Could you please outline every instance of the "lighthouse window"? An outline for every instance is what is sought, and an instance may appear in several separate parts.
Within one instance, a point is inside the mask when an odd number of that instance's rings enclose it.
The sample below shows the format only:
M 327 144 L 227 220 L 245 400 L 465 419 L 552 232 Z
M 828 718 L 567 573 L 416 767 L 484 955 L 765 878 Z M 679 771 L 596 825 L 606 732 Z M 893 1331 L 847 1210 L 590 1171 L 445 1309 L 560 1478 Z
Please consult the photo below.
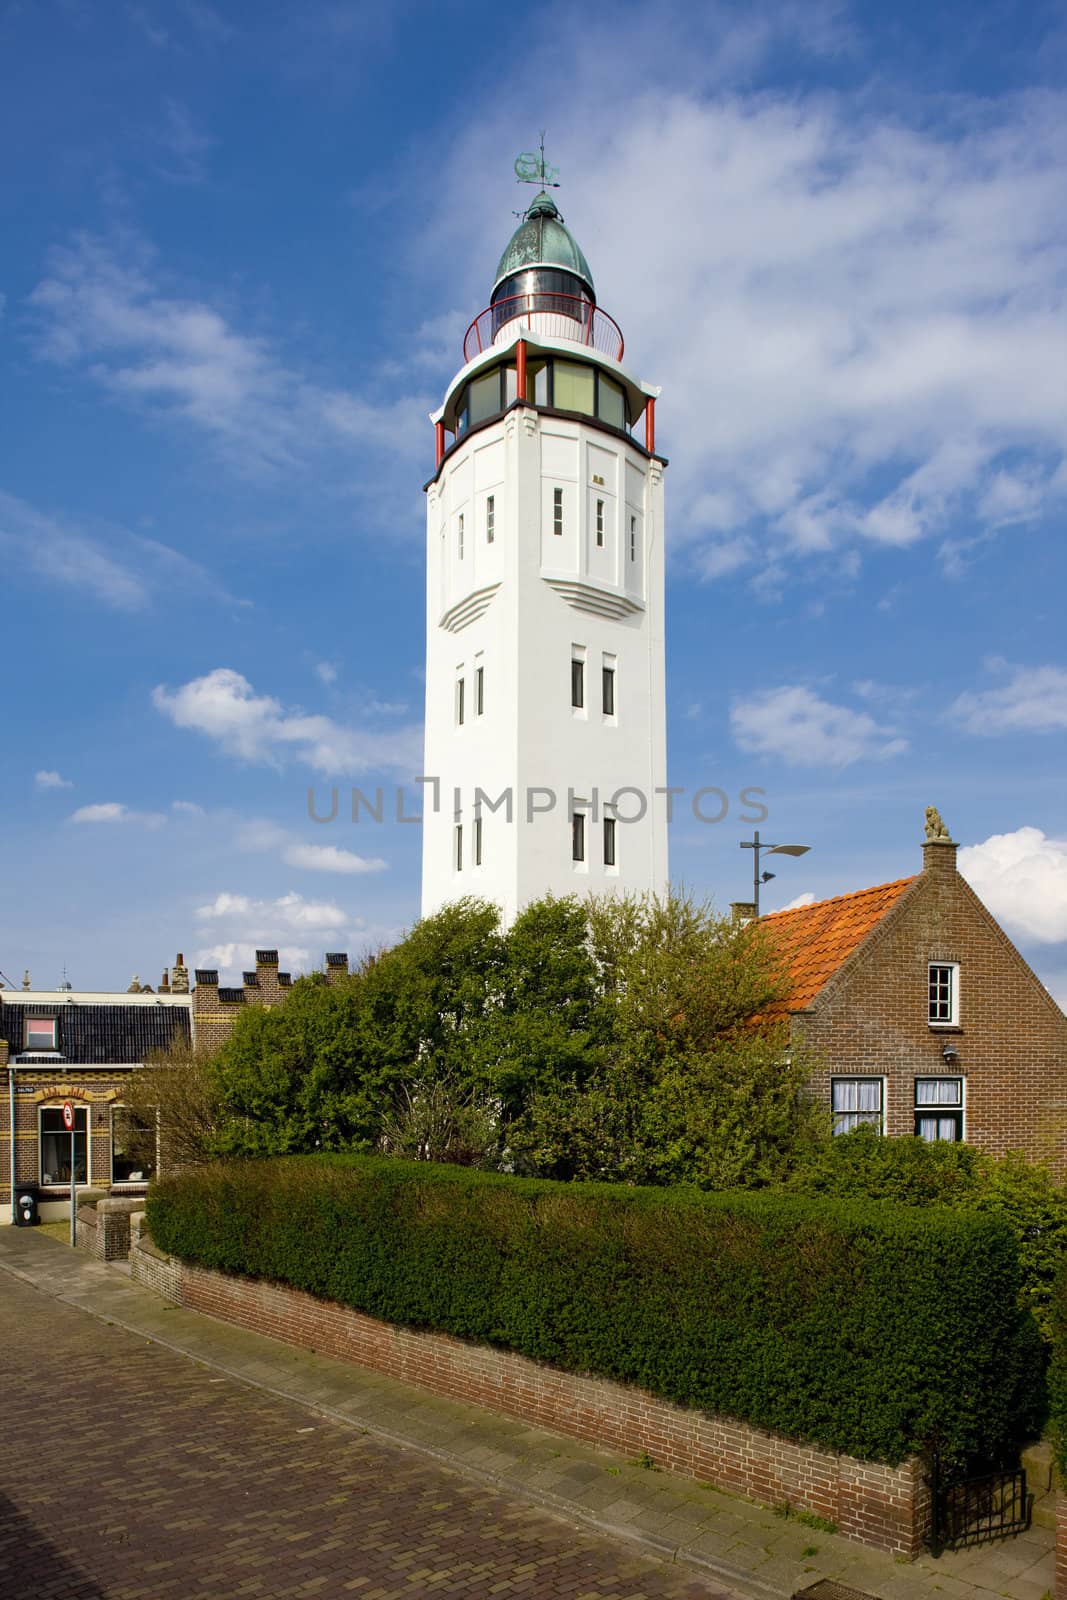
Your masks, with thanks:
M 585 862 L 585 815 L 580 812 L 574 812 L 571 819 L 572 843 L 572 860 L 576 862 Z
M 501 373 L 499 368 L 472 381 L 470 385 L 468 407 L 470 424 L 473 425 L 485 420 L 502 409 L 501 391 Z
M 463 725 L 465 718 L 465 679 L 461 677 L 456 680 L 456 720 L 458 725 Z
M 483 835 L 482 818 L 479 816 L 474 819 L 473 828 L 473 842 L 474 864 L 479 867 L 482 863 L 482 843 Z
M 602 670 L 602 707 L 604 716 L 615 716 L 615 668 L 606 665 Z
M 602 374 L 598 373 L 597 392 L 597 415 L 610 425 L 625 430 L 626 424 L 625 396 L 622 387 Z
M 462 824 L 456 824 L 454 831 L 454 852 L 455 868 L 457 872 L 463 870 L 463 829 Z
M 560 409 L 595 414 L 594 394 L 594 369 L 587 366 L 556 360 L 554 364 L 553 405 Z
M 553 535 L 562 537 L 563 531 L 563 487 L 556 487 L 553 491 Z
M 584 706 L 584 661 L 580 659 L 572 659 L 571 666 L 571 706 L 579 709 Z
M 549 363 L 543 360 L 527 362 L 527 401 L 537 405 L 549 405 Z
M 457 530 L 458 557 L 462 560 L 464 556 L 464 541 L 465 521 L 464 514 L 460 513 L 458 517 Z
M 629 557 L 631 562 L 636 561 L 637 523 L 636 516 L 630 515 Z
M 603 860 L 605 866 L 616 866 L 616 819 L 605 816 L 603 824 Z
M 486 537 L 487 543 L 493 543 L 495 535 L 495 496 L 489 495 L 486 501 Z
M 601 498 L 596 501 L 596 517 L 595 521 L 596 535 L 596 546 L 602 548 L 604 544 L 604 515 L 605 503 Z
M 475 677 L 475 711 L 477 716 L 484 715 L 484 667 L 480 665 L 476 668 Z

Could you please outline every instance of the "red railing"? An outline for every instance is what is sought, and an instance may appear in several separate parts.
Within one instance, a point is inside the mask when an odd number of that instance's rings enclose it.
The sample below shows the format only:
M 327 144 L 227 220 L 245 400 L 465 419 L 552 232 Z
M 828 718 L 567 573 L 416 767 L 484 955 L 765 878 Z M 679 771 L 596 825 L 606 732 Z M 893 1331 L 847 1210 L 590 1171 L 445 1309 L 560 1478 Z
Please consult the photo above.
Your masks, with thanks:
M 469 326 L 463 341 L 464 363 L 492 348 L 496 336 L 502 328 L 518 319 L 535 318 L 530 330 L 535 337 L 538 332 L 583 344 L 618 361 L 622 359 L 624 348 L 623 334 L 611 316 L 580 297 L 561 293 L 540 291 L 505 298 L 480 313 Z

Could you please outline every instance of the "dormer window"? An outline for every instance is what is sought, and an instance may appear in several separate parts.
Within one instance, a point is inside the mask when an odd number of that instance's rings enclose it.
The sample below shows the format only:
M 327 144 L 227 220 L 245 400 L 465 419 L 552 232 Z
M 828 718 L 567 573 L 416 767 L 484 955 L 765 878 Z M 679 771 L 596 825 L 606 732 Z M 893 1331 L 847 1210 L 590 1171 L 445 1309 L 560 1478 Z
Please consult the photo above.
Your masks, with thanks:
M 24 1049 L 28 1051 L 52 1051 L 56 1049 L 56 1020 L 53 1018 L 29 1017 L 26 1022 Z

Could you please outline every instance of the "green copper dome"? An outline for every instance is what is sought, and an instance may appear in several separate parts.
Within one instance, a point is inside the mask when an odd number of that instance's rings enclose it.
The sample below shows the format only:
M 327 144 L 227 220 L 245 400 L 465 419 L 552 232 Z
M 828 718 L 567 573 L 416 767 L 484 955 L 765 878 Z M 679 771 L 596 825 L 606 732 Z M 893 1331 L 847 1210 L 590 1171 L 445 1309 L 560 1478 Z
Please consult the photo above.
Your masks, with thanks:
M 595 296 L 592 274 L 582 251 L 564 224 L 555 204 L 546 191 L 537 195 L 503 253 L 498 266 L 493 289 L 506 278 L 525 269 L 540 265 L 560 268 L 580 277 Z

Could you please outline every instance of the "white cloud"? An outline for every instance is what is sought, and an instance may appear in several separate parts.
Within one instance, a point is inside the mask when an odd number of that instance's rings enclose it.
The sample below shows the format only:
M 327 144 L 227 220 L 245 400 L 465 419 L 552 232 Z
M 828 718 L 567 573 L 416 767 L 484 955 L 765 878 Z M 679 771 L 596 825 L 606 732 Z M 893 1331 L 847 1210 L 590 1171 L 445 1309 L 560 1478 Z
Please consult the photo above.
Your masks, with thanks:
M 363 922 L 350 916 L 334 902 L 308 900 L 294 891 L 270 901 L 224 891 L 195 911 L 205 942 L 196 950 L 195 965 L 220 968 L 235 974 L 253 967 L 256 948 L 278 948 L 282 970 L 300 971 L 320 963 L 325 950 L 354 949 L 366 939 Z
M 156 136 L 166 158 L 160 169 L 160 175 L 176 183 L 199 183 L 204 177 L 206 156 L 216 141 L 198 126 L 188 105 L 167 96 L 162 103 L 163 121 Z
M 203 807 L 196 803 L 183 800 L 176 800 L 171 803 L 171 810 L 183 815 L 199 817 L 205 814 Z
M 338 674 L 337 667 L 327 661 L 316 662 L 315 669 L 314 669 L 320 680 L 327 686 L 331 685 L 336 681 Z
M 978 692 L 966 692 L 957 697 L 948 714 L 958 720 L 967 732 L 978 735 L 997 735 L 1017 732 L 1038 733 L 1059 732 L 1067 729 L 1067 670 L 1053 666 L 1029 668 L 993 661 L 991 669 L 1009 673 L 1008 681 L 1000 687 Z
M 877 723 L 869 714 L 828 702 L 803 685 L 786 685 L 737 699 L 731 707 L 730 722 L 735 741 L 741 749 L 756 754 L 777 756 L 791 766 L 843 767 L 863 759 L 885 760 L 907 750 L 907 741 L 896 735 L 894 728 Z
M 977 845 L 961 848 L 958 854 L 959 870 L 1007 932 L 1045 944 L 1067 940 L 1067 841 L 1049 838 L 1037 827 L 1024 826 L 1011 833 L 994 835 Z
M 56 770 L 41 770 L 35 773 L 34 781 L 37 788 L 42 790 L 61 789 L 68 789 L 74 787 L 73 782 L 63 778 Z
M 813 892 L 808 891 L 797 896 L 785 905 L 777 909 L 784 911 L 802 908 L 815 903 L 816 897 Z
M 268 852 L 277 854 L 286 865 L 305 870 L 353 875 L 379 872 L 387 869 L 388 863 L 382 858 L 362 856 L 338 846 L 309 844 L 301 841 L 280 825 L 265 819 L 254 819 L 240 825 L 237 834 L 238 848 L 253 852 Z
M 336 846 L 321 846 L 293 843 L 284 850 L 282 859 L 288 865 L 306 870 L 347 874 L 361 874 L 378 872 L 387 868 L 387 862 L 380 858 L 368 858 Z
M 120 802 L 108 802 L 87 805 L 79 808 L 72 814 L 70 820 L 75 823 L 83 824 L 132 824 L 154 829 L 163 825 L 166 819 L 162 813 L 137 811 Z
M 421 754 L 421 732 L 416 726 L 385 733 L 347 728 L 326 716 L 285 709 L 274 697 L 257 695 L 249 681 L 233 669 L 219 668 L 176 689 L 159 686 L 153 691 L 154 706 L 181 728 L 199 731 L 215 741 L 226 753 L 251 762 L 279 764 L 289 755 L 324 775 L 358 774 L 370 771 L 396 770 L 406 772 L 416 770 Z
M 24 501 L 0 489 L 0 552 L 7 551 L 17 558 L 15 563 L 49 582 L 84 591 L 116 610 L 131 611 L 143 610 L 164 592 L 171 602 L 177 592 L 195 589 L 201 603 L 205 591 L 219 602 L 246 605 L 228 594 L 214 575 L 207 584 L 205 570 L 183 554 L 162 543 L 109 524 L 94 535 L 79 524 L 55 515 L 46 515 Z
M 285 362 L 266 337 L 243 332 L 209 301 L 168 293 L 157 281 L 158 267 L 150 247 L 128 232 L 112 243 L 84 234 L 50 254 L 47 273 L 28 298 L 38 326 L 37 352 L 42 358 L 79 371 L 117 397 L 157 414 L 174 415 L 205 433 L 241 473 L 306 464 L 331 448 L 342 453 L 350 468 L 353 446 L 412 463 L 426 454 L 428 433 L 426 415 L 433 402 L 430 396 L 377 396 L 374 401 L 315 381 Z

